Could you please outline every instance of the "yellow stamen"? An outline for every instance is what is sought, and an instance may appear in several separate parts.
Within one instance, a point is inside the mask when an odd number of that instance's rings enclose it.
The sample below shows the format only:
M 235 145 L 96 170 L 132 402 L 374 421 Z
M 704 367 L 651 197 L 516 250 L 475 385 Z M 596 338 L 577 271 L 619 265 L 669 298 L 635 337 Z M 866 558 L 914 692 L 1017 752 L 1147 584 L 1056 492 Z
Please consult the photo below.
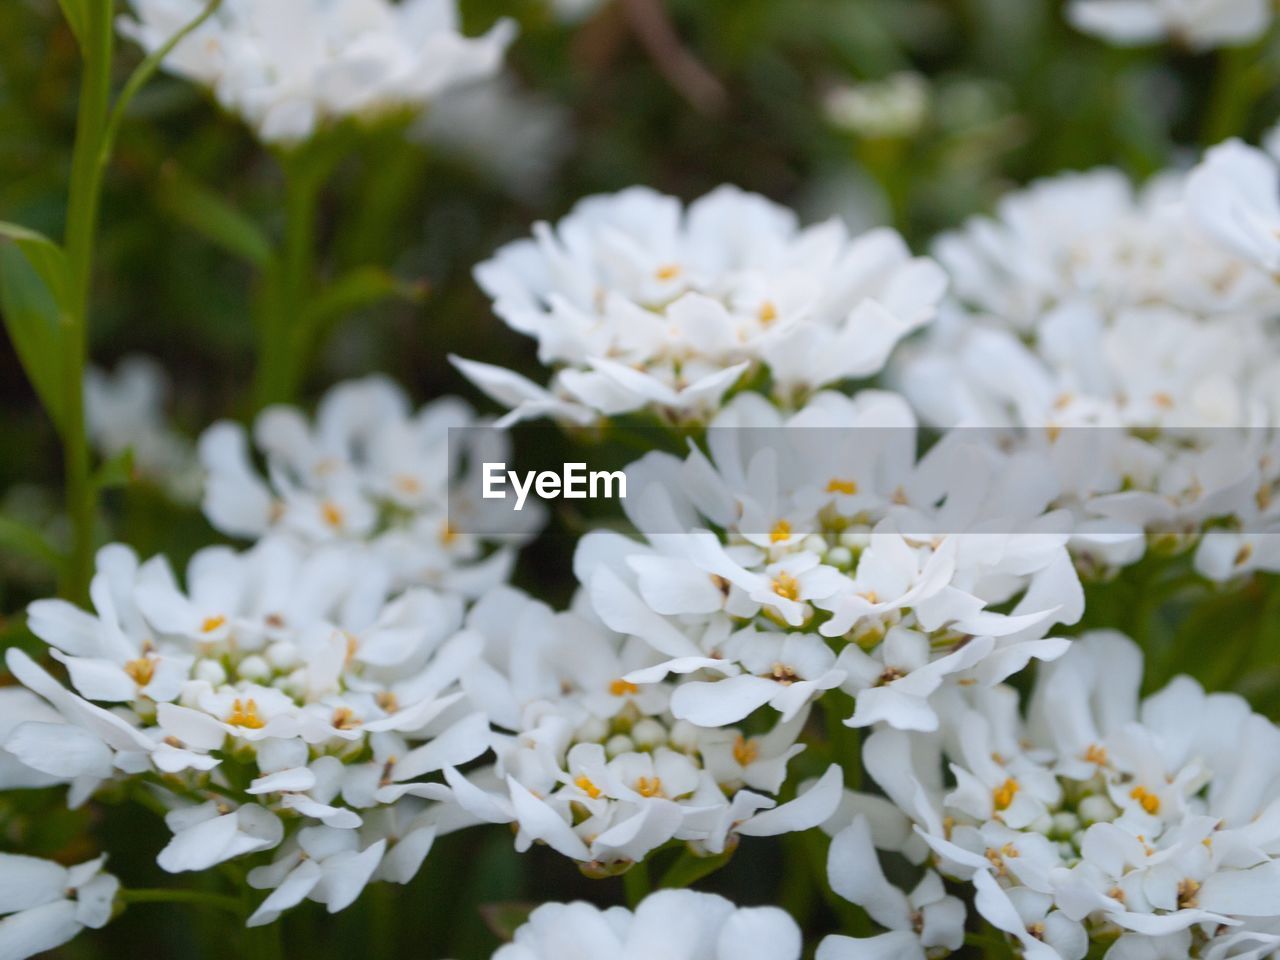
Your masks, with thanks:
M 791 536 L 792 532 L 791 526 L 787 520 L 783 519 L 777 522 L 770 532 L 770 542 L 776 544 L 786 540 Z
M 1010 807 L 1021 786 L 1015 778 L 1008 778 L 1004 783 L 993 791 L 993 803 L 997 811 L 1002 811 Z
M 257 705 L 254 699 L 250 698 L 243 701 L 238 698 L 233 701 L 232 711 L 225 721 L 229 725 L 242 727 L 250 729 L 261 729 L 265 724 L 258 712 Z
M 775 321 L 778 316 L 778 312 L 772 301 L 766 300 L 761 305 L 758 312 L 758 318 L 761 324 L 767 326 Z
M 660 778 L 656 777 L 642 777 L 637 778 L 635 788 L 636 792 L 645 797 L 655 797 L 661 795 L 662 786 Z
M 837 478 L 832 478 L 828 483 L 826 487 L 826 492 L 833 493 L 840 493 L 848 495 L 855 495 L 858 491 L 857 481 Z
M 140 687 L 145 687 L 151 682 L 155 671 L 155 661 L 145 656 L 126 662 L 123 668 L 127 675 Z
M 741 766 L 745 767 L 754 762 L 759 757 L 759 745 L 755 739 L 747 740 L 740 733 L 736 739 L 732 751 L 735 761 Z
M 658 280 L 667 281 L 677 278 L 682 272 L 682 268 L 677 264 L 668 264 L 660 267 L 655 271 L 655 275 Z
M 1098 765 L 1106 765 L 1108 758 L 1107 752 L 1105 748 L 1096 744 L 1091 744 L 1084 753 L 1083 758 L 1086 762 L 1092 763 Z
M 794 576 L 782 571 L 772 582 L 772 589 L 778 596 L 794 601 L 798 599 L 800 588 L 798 580 Z
M 407 474 L 400 474 L 394 478 L 393 483 L 397 490 L 406 495 L 413 496 L 421 492 L 422 486 L 419 480 L 414 476 Z
M 609 691 L 611 695 L 618 697 L 634 694 L 638 692 L 638 686 L 631 682 L 620 678 L 612 681 L 609 686 Z
M 348 707 L 343 706 L 335 709 L 331 722 L 332 726 L 340 730 L 348 730 L 358 726 L 360 722 L 356 717 L 353 711 Z
M 450 546 L 458 539 L 458 532 L 447 520 L 443 525 L 439 537 L 443 546 Z
M 1160 801 L 1158 797 L 1147 790 L 1143 787 L 1139 786 L 1133 789 L 1130 793 L 1130 797 L 1138 802 L 1141 807 L 1149 814 L 1157 814 L 1160 808 Z
M 574 781 L 575 785 L 592 799 L 596 799 L 600 797 L 602 792 L 586 775 L 579 775 Z
M 392 691 L 381 691 L 375 696 L 375 700 L 379 707 L 388 713 L 394 713 L 399 709 L 398 698 Z
M 1188 878 L 1181 881 L 1178 886 L 1178 892 L 1177 904 L 1179 909 L 1186 909 L 1198 906 L 1197 899 L 1197 894 L 1200 888 L 1200 883 L 1192 879 Z
M 337 505 L 330 501 L 325 501 L 321 506 L 321 512 L 324 522 L 331 527 L 338 528 L 342 526 L 344 520 L 344 516 L 342 510 Z
M 200 630 L 204 633 L 211 633 L 217 630 L 226 624 L 226 616 L 218 615 L 205 618 L 202 622 Z
M 1246 563 L 1251 557 L 1253 553 L 1253 545 L 1246 542 L 1240 547 L 1235 556 L 1233 562 L 1235 566 L 1240 566 Z

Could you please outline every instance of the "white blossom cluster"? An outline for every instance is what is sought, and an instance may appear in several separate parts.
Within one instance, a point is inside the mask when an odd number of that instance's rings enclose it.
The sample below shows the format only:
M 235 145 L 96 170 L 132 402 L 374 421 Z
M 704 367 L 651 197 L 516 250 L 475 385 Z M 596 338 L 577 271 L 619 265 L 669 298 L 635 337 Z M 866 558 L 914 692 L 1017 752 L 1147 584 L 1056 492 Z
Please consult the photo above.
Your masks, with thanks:
M 507 369 L 456 357 L 454 362 L 481 390 L 511 410 L 505 421 L 550 416 L 575 424 L 645 410 L 674 422 L 706 421 L 730 392 L 768 377 L 768 393 L 790 406 L 822 386 L 878 374 L 899 340 L 932 318 L 946 283 L 941 271 L 930 259 L 912 257 L 900 235 L 883 228 L 852 238 L 838 220 L 801 229 L 793 212 L 757 195 L 725 185 L 684 208 L 678 200 L 641 187 L 583 200 L 558 225 L 537 224 L 532 238 L 512 243 L 475 269 L 478 282 L 493 299 L 495 312 L 509 327 L 537 339 L 539 360 L 555 371 L 546 387 Z
M 1280 809 L 1279 730 L 1235 694 L 1207 694 L 1190 678 L 1178 677 L 1157 694 L 1138 700 L 1144 658 L 1134 643 L 1113 632 L 1094 632 L 1075 640 L 1069 653 L 1040 672 L 1023 716 L 1016 691 L 1009 687 L 952 689 L 938 703 L 948 722 L 936 735 L 879 729 L 863 746 L 866 768 L 896 806 L 868 797 L 850 804 L 852 815 L 830 848 L 832 886 L 889 930 L 877 940 L 902 944 L 895 956 L 936 956 L 935 947 L 956 948 L 963 934 L 964 911 L 956 902 L 944 906 L 935 872 L 973 887 L 975 912 L 1017 942 L 1023 955 L 1034 960 L 1082 960 L 1095 944 L 1109 960 L 1143 957 L 1270 957 L 1280 948 L 1276 811 Z M 885 880 L 875 849 L 932 865 L 910 897 Z
M 937 260 L 912 256 L 893 231 L 851 237 L 835 222 L 805 228 L 773 202 L 725 186 L 687 207 L 642 187 L 584 201 L 557 226 L 543 224 L 476 270 L 502 321 L 536 339 L 550 385 L 471 360 L 457 365 L 517 419 L 547 416 L 581 426 L 641 412 L 664 427 L 695 426 L 687 453 L 648 452 L 627 468 L 626 531 L 600 527 L 578 539 L 572 569 L 580 589 L 564 611 L 508 585 L 517 547 L 539 527 L 537 510 L 506 537 L 478 536 L 489 507 L 471 497 L 482 464 L 507 458 L 508 440 L 453 397 L 415 410 L 399 387 L 377 376 L 334 386 L 311 418 L 295 407 L 269 407 L 250 427 L 217 422 L 198 441 L 207 520 L 246 545 L 198 550 L 180 580 L 168 561 L 115 543 L 99 551 L 89 612 L 61 599 L 32 603 L 27 620 L 46 657 L 9 649 L 5 662 L 20 686 L 0 688 L 0 790 L 64 785 L 73 808 L 108 786 L 141 791 L 166 814 L 159 868 L 181 874 L 242 860 L 260 897 L 247 922 L 267 925 L 307 899 L 342 911 L 374 880 L 409 883 L 441 834 L 489 823 L 508 827 L 520 852 L 541 843 L 599 879 L 625 873 L 663 849 L 727 859 L 746 839 L 824 828 L 831 836 L 826 884 L 885 930 L 872 938 L 831 934 L 817 947 L 820 960 L 946 957 L 978 929 L 1032 960 L 1280 956 L 1280 731 L 1235 694 L 1208 694 L 1185 676 L 1141 701 L 1142 651 L 1115 633 L 1070 634 L 1085 612 L 1085 562 L 1133 563 L 1154 533 L 1195 545 L 1198 571 L 1218 580 L 1280 567 L 1269 533 L 1278 476 L 1280 173 L 1268 153 L 1231 140 L 1188 175 L 1169 174 L 1138 192 L 1112 171 L 1063 176 L 1009 197 L 999 212 L 937 242 Z M 552 903 L 536 908 L 496 960 L 663 956 L 799 960 L 802 934 L 785 913 L 686 890 L 661 890 L 628 909 Z M 0 855 L 0 959 L 28 957 L 109 920 L 120 890 L 99 859 L 73 867 Z M 143 451 L 164 426 L 154 388 L 92 382 L 101 415 L 130 410 L 130 430 L 102 441 Z M 903 339 L 934 319 L 892 366 L 900 391 L 837 388 L 880 374 Z M 813 781 L 802 783 L 791 761 L 812 747 L 817 712 L 831 722 Z M 865 766 L 879 793 L 846 791 L 846 773 Z M 1029 667 L 1036 675 L 1025 709 L 1009 680 Z M 850 756 L 840 722 L 866 736 Z M 442 8 L 404 3 L 398 17 Z M 889 880 L 913 872 L 909 892 Z
M 1054 177 L 1005 198 L 995 219 L 981 218 L 938 240 L 935 251 L 953 278 L 953 297 L 927 339 L 905 352 L 896 377 L 927 423 L 948 427 L 1012 428 L 1051 461 L 1060 490 L 1053 503 L 1074 512 L 1077 522 L 1073 550 L 1096 566 L 1124 565 L 1141 558 L 1151 533 L 1197 549 L 1196 567 L 1218 581 L 1257 569 L 1280 569 L 1275 537 L 1280 415 L 1280 290 L 1273 260 L 1279 174 L 1266 152 L 1232 141 L 1213 149 L 1190 175 L 1170 171 L 1137 192 L 1119 172 L 1104 170 Z
M 473 596 L 506 579 L 514 559 L 514 544 L 537 529 L 541 514 L 530 509 L 517 532 L 491 542 L 457 529 L 459 523 L 480 525 L 486 504 L 466 498 L 465 490 L 480 489 L 461 475 L 480 473 L 482 462 L 506 458 L 506 439 L 496 432 L 473 430 L 482 423 L 463 401 L 445 397 L 414 412 L 402 390 L 382 376 L 373 376 L 337 385 L 322 398 L 313 424 L 296 407 L 270 407 L 257 417 L 251 438 L 265 465 L 265 477 L 253 461 L 250 438 L 242 426 L 226 421 L 212 425 L 200 439 L 199 455 L 206 472 L 204 510 L 212 525 L 225 534 L 249 539 L 277 534 L 307 545 L 338 543 L 355 546 L 392 589 L 424 584 Z
M 607 531 L 588 532 L 579 543 L 575 564 L 597 616 L 614 630 L 640 638 L 665 658 L 658 666 L 628 675 L 635 682 L 677 673 L 687 678 L 671 696 L 674 716 L 711 728 L 736 723 L 767 703 L 789 720 L 824 691 L 840 687 L 856 698 L 855 727 L 882 721 L 903 729 L 933 729 L 938 722 L 929 698 L 945 681 L 996 683 L 1034 659 L 1060 656 L 1068 641 L 1047 636 L 1055 624 L 1076 622 L 1084 608 L 1080 584 L 1069 555 L 1067 515 L 1047 512 L 1036 458 L 1008 457 L 987 444 L 943 443 L 917 461 L 912 413 L 895 394 L 867 391 L 852 398 L 824 391 L 793 416 L 748 393 L 731 401 L 708 429 L 709 457 L 696 450 L 684 459 L 654 452 L 632 467 L 625 509 L 646 541 Z
M 265 143 L 288 146 L 306 141 L 324 126 L 346 118 L 368 118 L 399 110 L 420 110 L 448 89 L 495 74 L 515 33 L 513 23 L 503 20 L 480 38 L 462 35 L 455 0 L 271 0 L 223 0 L 211 17 L 180 41 L 164 60 L 165 69 L 210 89 L 222 107 L 242 117 Z M 132 16 L 121 16 L 119 30 L 150 52 L 158 49 L 199 17 L 207 5 L 205 0 L 131 0 Z

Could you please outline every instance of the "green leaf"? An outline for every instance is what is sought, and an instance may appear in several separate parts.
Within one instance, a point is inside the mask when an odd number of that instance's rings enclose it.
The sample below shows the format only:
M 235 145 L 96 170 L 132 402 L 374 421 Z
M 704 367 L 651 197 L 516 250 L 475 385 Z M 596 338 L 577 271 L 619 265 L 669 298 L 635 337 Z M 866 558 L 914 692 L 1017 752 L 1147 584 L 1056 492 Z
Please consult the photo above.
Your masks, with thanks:
M 376 304 L 386 299 L 399 298 L 412 302 L 419 302 L 425 295 L 425 286 L 402 282 L 385 269 L 374 266 L 362 266 L 354 268 L 331 283 L 311 299 L 303 310 L 299 335 L 306 341 L 318 339 L 325 327 L 353 311 Z M 298 345 L 305 348 L 306 342 Z
M 83 35 L 87 18 L 87 4 L 90 0 L 59 0 L 63 13 L 78 44 L 83 44 Z
M 16 241 L 0 245 L 0 313 L 21 363 L 47 412 L 60 430 L 65 419 L 64 379 L 65 375 L 63 317 L 65 307 L 65 261 L 61 259 L 61 251 L 54 247 L 55 255 L 40 242 Z
M 132 447 L 124 450 L 102 463 L 94 476 L 94 482 L 98 489 L 102 490 L 127 486 L 134 478 L 134 457 Z
M 59 572 L 65 560 L 40 530 L 18 521 L 0 515 L 0 550 L 43 563 L 55 572 Z
M 42 234 L 17 224 L 0 221 L 0 239 L 9 240 L 19 248 L 43 280 L 61 309 L 69 309 L 70 303 L 69 273 L 65 254 L 59 245 Z
M 167 167 L 162 175 L 159 194 L 162 206 L 174 217 L 209 240 L 260 268 L 265 267 L 273 256 L 272 246 L 266 234 L 255 224 L 220 195 L 183 174 L 175 168 Z

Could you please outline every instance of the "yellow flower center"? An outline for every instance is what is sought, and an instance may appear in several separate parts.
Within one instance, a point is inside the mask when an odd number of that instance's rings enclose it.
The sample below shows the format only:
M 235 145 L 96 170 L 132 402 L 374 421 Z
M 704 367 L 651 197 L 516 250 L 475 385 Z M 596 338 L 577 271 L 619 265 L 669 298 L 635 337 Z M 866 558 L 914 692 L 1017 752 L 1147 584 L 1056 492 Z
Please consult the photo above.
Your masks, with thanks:
M 422 486 L 419 480 L 414 476 L 407 474 L 400 474 L 395 477 L 393 481 L 395 487 L 402 493 L 409 496 L 416 495 L 422 491 Z
M 341 509 L 337 505 L 330 501 L 325 501 L 321 506 L 321 514 L 325 523 L 331 527 L 338 528 L 342 526 L 344 519 L 344 515 Z
M 331 722 L 332 726 L 339 730 L 345 730 L 352 729 L 359 725 L 359 721 L 356 717 L 354 713 L 349 707 L 342 706 L 335 709 Z
M 656 777 L 642 777 L 637 778 L 635 786 L 636 792 L 645 797 L 655 797 L 661 795 L 662 787 L 660 778 Z
M 216 616 L 207 617 L 202 621 L 201 630 L 204 633 L 212 633 L 225 625 L 227 621 L 225 616 L 218 615 Z
M 1099 765 L 1105 765 L 1109 759 L 1105 748 L 1096 744 L 1091 744 L 1084 753 L 1083 759 L 1087 762 Z
M 443 546 L 450 546 L 458 539 L 458 532 L 447 520 L 443 525 L 439 537 Z
M 770 541 L 775 544 L 786 540 L 792 535 L 792 529 L 790 524 L 787 520 L 783 519 L 776 522 L 770 533 Z
M 832 478 L 828 483 L 825 490 L 830 493 L 840 493 L 848 495 L 855 495 L 858 491 L 858 486 L 855 480 L 836 478 Z
M 598 799 L 601 795 L 601 791 L 586 775 L 579 775 L 574 781 L 575 785 L 592 799 Z
M 680 276 L 682 272 L 682 268 L 677 264 L 669 264 L 659 267 L 655 272 L 655 277 L 661 281 L 667 281 L 672 280 Z
M 799 582 L 794 576 L 782 571 L 772 582 L 772 589 L 775 594 L 786 599 L 794 601 L 798 599 L 800 588 Z
M 1130 793 L 1130 797 L 1138 802 L 1141 807 L 1149 814 L 1157 814 L 1160 808 L 1160 801 L 1158 797 L 1147 790 L 1143 787 L 1139 786 L 1133 789 Z
M 767 326 L 774 322 L 778 316 L 778 311 L 772 301 L 766 300 L 761 305 L 758 312 L 758 317 L 759 321 L 762 325 Z
M 755 739 L 747 740 L 739 733 L 732 749 L 732 753 L 735 760 L 739 765 L 745 767 L 754 762 L 759 757 L 759 745 Z
M 155 661 L 148 656 L 143 657 L 126 662 L 123 668 L 127 675 L 140 687 L 145 687 L 151 682 L 155 671 Z
M 1006 810 L 1012 803 L 1021 786 L 1015 778 L 1009 778 L 993 791 L 993 801 L 996 811 Z
M 251 698 L 244 700 L 237 698 L 233 703 L 231 712 L 225 720 L 226 724 L 252 729 L 261 729 L 265 724 L 259 714 L 256 702 Z
M 620 678 L 612 681 L 609 686 L 609 691 L 611 695 L 618 697 L 638 693 L 638 686 L 631 682 Z

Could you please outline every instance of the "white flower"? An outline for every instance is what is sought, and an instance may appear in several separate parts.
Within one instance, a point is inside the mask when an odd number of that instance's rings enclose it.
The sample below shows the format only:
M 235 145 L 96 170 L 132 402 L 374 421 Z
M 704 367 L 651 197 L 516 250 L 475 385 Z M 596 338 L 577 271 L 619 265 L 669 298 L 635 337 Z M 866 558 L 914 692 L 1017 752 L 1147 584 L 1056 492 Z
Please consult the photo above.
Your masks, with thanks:
M 930 92 L 927 81 L 919 74 L 911 72 L 898 72 L 878 81 L 839 86 L 828 93 L 823 105 L 827 119 L 835 126 L 866 137 L 909 137 L 918 132 L 927 118 Z
M 922 960 L 941 951 L 954 951 L 963 944 L 966 912 L 962 901 L 946 894 L 940 877 L 930 869 L 909 895 L 888 883 L 872 842 L 870 825 L 866 817 L 859 815 L 833 839 L 828 856 L 828 874 L 832 890 L 840 896 L 864 908 L 875 922 L 890 932 L 863 941 L 835 934 L 825 938 L 818 950 L 818 960 L 867 960 L 896 958 Z
M 467 824 L 469 817 L 441 815 L 439 801 L 451 799 L 441 772 L 469 762 L 488 751 L 491 737 L 486 716 L 465 706 L 458 678 L 480 655 L 481 636 L 460 631 L 464 606 L 460 598 L 418 587 L 387 598 L 387 579 L 347 545 L 330 543 L 306 550 L 294 540 L 270 536 L 242 555 L 218 546 L 195 554 L 183 590 L 162 557 L 140 564 L 132 552 L 116 544 L 102 549 L 91 589 L 94 615 L 61 600 L 32 604 L 28 623 L 66 668 L 74 693 L 16 648 L 7 651 L 6 662 L 17 680 L 42 699 L 4 733 L 4 759 L 18 785 L 70 782 L 72 803 L 80 803 L 105 780 L 160 773 L 171 838 L 157 859 L 169 872 L 202 871 L 230 859 L 276 848 L 286 838 L 286 825 L 358 835 L 379 877 L 403 883 L 415 873 L 437 832 Z M 335 907 L 354 869 L 343 856 L 332 864 L 342 881 L 317 877 L 293 902 L 308 896 Z M 297 878 L 259 911 L 258 921 L 284 910 L 302 880 Z M 337 844 L 349 853 L 352 839 Z
M 226 0 L 212 17 L 181 42 L 165 59 L 165 69 L 210 88 L 225 108 L 241 115 L 267 144 L 289 144 L 308 139 L 321 127 L 348 117 L 366 118 L 399 109 L 420 109 L 450 87 L 496 73 L 515 30 L 511 22 L 503 19 L 482 37 L 470 38 L 460 34 L 455 0 L 340 0 L 279 0 L 265 5 L 251 0 Z M 204 9 L 203 0 L 132 0 L 133 17 L 121 17 L 120 30 L 150 51 L 158 49 Z
M 510 547 L 490 543 L 457 527 L 484 529 L 483 504 L 467 500 L 466 490 L 480 490 L 480 483 L 459 477 L 464 462 L 478 475 L 480 461 L 504 459 L 506 439 L 496 431 L 480 430 L 471 410 L 460 401 L 445 397 L 413 413 L 403 392 L 385 377 L 373 376 L 337 385 L 322 398 L 313 424 L 297 408 L 278 406 L 263 411 L 254 426 L 254 441 L 266 462 L 267 480 L 257 473 L 243 428 L 229 422 L 216 423 L 200 437 L 200 458 L 208 473 L 203 509 L 213 525 L 227 534 L 255 538 L 276 530 L 308 543 L 350 542 L 367 544 L 369 564 L 385 567 L 394 585 L 430 584 L 474 595 L 505 579 L 515 558 Z M 537 510 L 503 517 L 503 530 L 509 541 L 536 528 L 542 517 Z
M 1186 187 L 1187 204 L 1192 217 L 1212 237 L 1230 251 L 1273 275 L 1280 272 L 1280 174 L 1275 159 L 1266 152 L 1232 138 L 1208 150 L 1201 162 L 1188 177 Z
M 123 360 L 110 375 L 92 366 L 86 371 L 84 387 L 85 413 L 90 440 L 104 458 L 113 458 L 129 450 L 134 473 L 158 485 L 178 502 L 189 503 L 199 498 L 199 473 L 192 443 L 168 422 L 164 408 L 171 387 L 161 367 L 149 357 L 131 356 Z
M 1092 941 L 1111 942 L 1108 958 L 1185 957 L 1193 939 L 1199 956 L 1230 956 L 1237 946 L 1273 948 L 1272 929 L 1280 919 L 1280 898 L 1275 893 L 1280 864 L 1273 860 L 1280 835 L 1280 730 L 1232 694 L 1208 694 L 1185 676 L 1139 703 L 1142 656 L 1131 642 L 1115 633 L 1091 633 L 1079 638 L 1065 657 L 1040 669 L 1026 722 L 1019 715 L 1016 692 L 1008 688 L 953 688 L 939 707 L 949 721 L 945 733 L 923 735 L 880 730 L 866 742 L 864 756 L 869 773 L 915 822 L 941 874 L 974 883 L 976 909 L 986 920 L 1018 941 L 1027 956 L 1081 960 Z M 940 746 L 950 760 L 956 788 L 948 792 L 942 787 Z
M 504 587 L 478 602 L 468 620 L 469 629 L 485 634 L 486 659 L 471 668 L 463 682 L 474 702 L 507 732 L 494 735 L 495 766 L 463 775 L 444 769 L 454 801 L 480 821 L 516 824 L 518 850 L 538 841 L 579 862 L 593 874 L 622 871 L 671 839 L 686 841 L 700 854 L 718 854 L 735 845 L 739 836 L 767 836 L 812 827 L 828 819 L 839 801 L 841 774 L 833 765 L 816 785 L 781 806 L 771 796 L 783 788 L 788 760 L 804 748 L 796 742 L 808 714 L 802 699 L 791 717 L 758 737 L 734 729 L 701 730 L 673 718 L 668 708 L 675 685 L 645 644 L 613 634 L 575 613 L 553 613 L 546 607 Z M 388 797 L 396 787 L 379 792 Z
M 853 724 L 861 727 L 883 720 L 903 728 L 932 729 L 938 722 L 928 700 L 948 678 L 994 684 L 1034 659 L 1060 656 L 1067 642 L 1044 636 L 1053 624 L 1078 619 L 1084 602 L 1058 516 L 1043 513 L 1047 499 L 1035 465 L 1009 459 L 990 444 L 943 441 L 916 463 L 914 425 L 897 396 L 867 392 L 853 399 L 823 392 L 790 419 L 751 393 L 732 400 L 706 432 L 711 459 L 696 449 L 684 460 L 654 452 L 628 468 L 626 511 L 647 542 L 596 531 L 581 539 L 574 563 L 595 613 L 610 629 L 642 640 L 667 660 L 625 678 L 648 684 L 671 674 L 688 677 L 671 694 L 674 716 L 707 726 L 736 723 L 767 703 L 788 719 L 823 692 L 840 685 L 858 698 Z M 994 613 L 988 606 L 1016 599 L 1009 613 Z
M 648 895 L 633 912 L 617 906 L 603 911 L 584 902 L 543 904 L 531 913 L 526 923 L 515 931 L 513 942 L 498 949 L 492 960 L 564 960 L 568 957 L 594 957 L 606 960 L 639 957 L 696 958 L 700 960 L 799 960 L 802 944 L 800 929 L 790 916 L 777 907 L 738 908 L 720 896 L 688 890 L 665 890 Z
M 1247 44 L 1262 35 L 1271 22 L 1271 8 L 1267 0 L 1073 0 L 1068 9 L 1068 19 L 1076 28 L 1120 45 L 1148 44 L 1167 39 L 1197 50 Z
M 878 373 L 898 340 L 931 319 L 945 282 L 932 261 L 912 257 L 898 234 L 882 229 L 851 239 L 837 220 L 801 229 L 791 211 L 726 185 L 684 208 L 677 200 L 638 186 L 615 195 L 586 198 L 559 225 L 537 224 L 533 238 L 512 243 L 475 271 L 500 317 L 515 330 L 537 338 L 540 361 L 556 370 L 547 389 L 510 371 L 473 361 L 455 360 L 461 371 L 494 399 L 512 409 L 508 420 L 550 415 L 576 423 L 647 408 L 676 419 L 705 419 L 742 378 L 767 368 L 778 396 L 790 402 L 827 383 Z
M 20 960 L 53 950 L 71 940 L 84 928 L 100 929 L 110 920 L 119 883 L 116 878 L 102 871 L 105 856 L 68 868 L 51 861 L 13 854 L 0 854 L 0 959 Z
M 1138 190 L 1117 169 L 1101 168 L 1039 180 L 1000 199 L 995 216 L 973 218 L 960 230 L 943 234 L 935 243 L 934 254 L 949 273 L 955 298 L 979 311 L 985 320 L 1022 331 L 1035 328 L 1051 307 L 1082 301 L 1096 307 L 1106 318 L 1119 309 L 1156 303 L 1199 315 L 1221 315 L 1252 307 L 1275 308 L 1278 292 L 1268 276 L 1225 251 L 1203 234 L 1183 203 L 1186 176 L 1171 172 L 1159 175 Z
M 1248 539 L 1274 527 L 1275 429 L 1280 423 L 1280 345 L 1273 322 L 1280 292 L 1267 267 L 1268 217 L 1275 218 L 1275 162 L 1234 141 L 1216 149 L 1193 175 L 1163 174 L 1135 195 L 1125 179 L 1109 169 L 1045 180 L 1004 198 L 997 219 L 979 219 L 937 242 L 937 256 L 951 271 L 959 304 L 950 304 L 924 341 L 908 350 L 894 375 L 927 423 L 989 429 L 987 438 L 1040 458 L 1052 487 L 1050 504 L 1073 514 L 1071 549 L 1083 568 L 1110 568 L 1138 561 L 1147 547 L 1143 533 L 1178 537 L 1188 546 L 1209 526 Z M 1237 543 L 1228 558 L 1224 539 L 1198 554 L 1197 569 L 1216 579 L 1273 566 L 1269 551 Z

